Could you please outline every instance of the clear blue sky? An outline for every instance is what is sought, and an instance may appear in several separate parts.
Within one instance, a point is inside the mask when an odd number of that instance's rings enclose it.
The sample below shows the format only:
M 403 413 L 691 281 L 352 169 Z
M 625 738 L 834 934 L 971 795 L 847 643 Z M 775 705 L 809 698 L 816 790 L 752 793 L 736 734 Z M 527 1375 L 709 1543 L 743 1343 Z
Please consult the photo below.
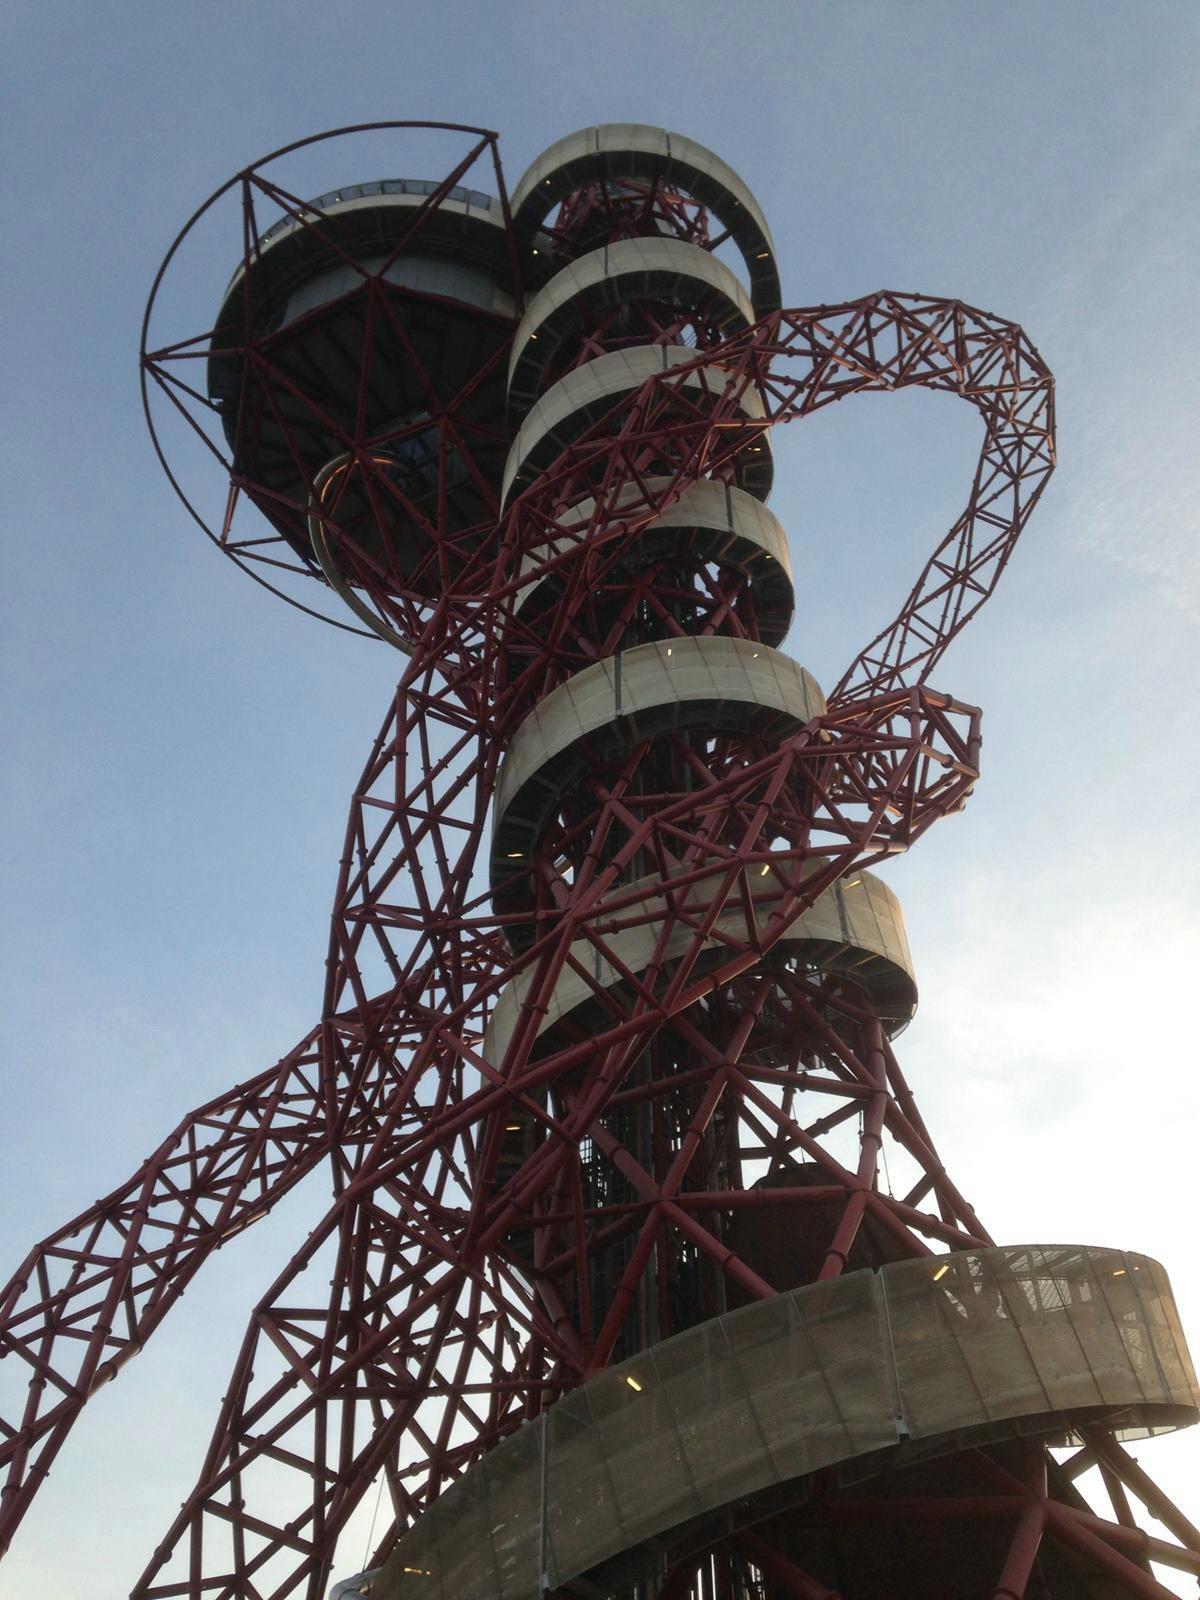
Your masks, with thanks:
M 161 253 L 192 207 L 231 172 L 272 147 L 323 127 L 378 117 L 459 119 L 499 130 L 510 184 L 543 146 L 580 125 L 620 119 L 666 124 L 715 148 L 752 184 L 774 227 L 788 305 L 816 304 L 886 287 L 955 295 L 1022 322 L 1058 374 L 1062 465 L 997 597 L 938 671 L 937 685 L 985 707 L 985 777 L 975 800 L 889 873 L 904 900 L 924 1001 L 901 1052 L 922 1109 L 957 1180 L 1001 1241 L 1073 1240 L 1144 1250 L 1165 1260 L 1199 1347 L 1196 1036 L 1198 490 L 1196 423 L 1200 11 L 1191 3 L 653 3 L 359 4 L 9 0 L 1 27 L 7 72 L 4 612 L 4 1015 L 0 1267 L 132 1169 L 184 1110 L 277 1057 L 315 1019 L 346 799 L 395 679 L 390 653 L 294 614 L 223 562 L 189 523 L 160 476 L 141 423 L 134 362 L 142 302 Z M 143 1356 L 89 1408 L 21 1534 L 0 1590 L 107 1600 L 124 1593 L 191 1484 L 249 1307 L 323 1203 L 318 1179 L 208 1268 Z M 787 648 L 827 683 L 837 676 L 962 504 L 977 444 L 974 422 L 950 402 L 915 396 L 847 404 L 780 437 L 774 508 L 791 531 L 801 610 Z M 1139 1459 L 1199 1516 L 1200 1442 L 1187 1435 L 1138 1448 Z M 226 267 L 193 283 L 196 331 L 216 307 Z

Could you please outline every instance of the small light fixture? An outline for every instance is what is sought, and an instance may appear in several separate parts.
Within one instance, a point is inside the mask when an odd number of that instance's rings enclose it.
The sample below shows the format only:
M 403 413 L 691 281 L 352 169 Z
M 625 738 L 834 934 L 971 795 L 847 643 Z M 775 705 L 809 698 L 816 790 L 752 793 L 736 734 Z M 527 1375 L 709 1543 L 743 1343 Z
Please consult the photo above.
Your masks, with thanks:
M 633 1390 L 639 1393 L 643 1392 L 643 1384 L 634 1376 L 628 1374 L 624 1376 L 626 1384 Z
M 522 1127 L 522 1124 L 510 1123 L 506 1125 L 506 1132 L 512 1132 L 521 1131 Z
M 769 873 L 771 864 L 769 863 L 764 863 L 759 876 L 765 876 Z
M 507 859 L 513 860 L 522 859 L 524 852 L 509 852 Z
M 666 653 L 669 658 L 672 654 L 672 647 L 668 645 Z
M 1126 1268 L 1121 1268 L 1119 1269 L 1115 1269 L 1112 1274 L 1114 1277 L 1126 1275 Z
M 933 1276 L 933 1281 L 937 1282 L 950 1271 L 950 1263 L 945 1263 L 936 1270 Z

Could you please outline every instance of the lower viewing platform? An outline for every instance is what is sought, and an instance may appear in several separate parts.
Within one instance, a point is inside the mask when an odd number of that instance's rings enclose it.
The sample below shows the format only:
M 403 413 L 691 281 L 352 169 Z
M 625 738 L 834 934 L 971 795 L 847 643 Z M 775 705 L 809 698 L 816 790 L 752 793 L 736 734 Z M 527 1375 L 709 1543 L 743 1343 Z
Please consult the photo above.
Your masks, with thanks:
M 818 1469 L 853 1462 L 864 1475 L 876 1461 L 917 1461 L 1021 1435 L 1060 1445 L 1091 1423 L 1128 1438 L 1180 1428 L 1200 1420 L 1200 1391 L 1164 1270 L 1147 1256 L 1099 1248 L 1031 1244 L 911 1259 L 796 1289 L 693 1327 L 597 1375 L 498 1446 L 453 1484 L 403 1537 L 371 1585 L 372 1600 L 537 1600 L 543 1542 L 548 1586 L 612 1591 L 639 1580 L 666 1550 L 676 1557 L 777 1512 L 802 1495 L 804 1478 Z

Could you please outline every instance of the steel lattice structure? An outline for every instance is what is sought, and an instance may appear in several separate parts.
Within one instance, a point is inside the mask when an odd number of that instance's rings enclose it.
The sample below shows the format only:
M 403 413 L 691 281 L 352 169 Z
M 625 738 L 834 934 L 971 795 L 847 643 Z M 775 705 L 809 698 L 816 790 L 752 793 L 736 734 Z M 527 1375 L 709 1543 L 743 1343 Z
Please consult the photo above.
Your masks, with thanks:
M 917 999 L 898 902 L 872 870 L 966 802 L 978 774 L 980 713 L 929 684 L 946 647 L 992 592 L 1054 466 L 1053 378 L 1018 326 L 954 300 L 884 292 L 835 306 L 783 309 L 769 227 L 742 180 L 695 142 L 641 126 L 588 129 L 545 152 L 508 197 L 493 133 L 444 125 L 464 149 L 443 180 L 358 184 L 309 202 L 282 185 L 269 158 L 235 177 L 188 224 L 156 279 L 142 344 L 147 413 L 167 472 L 161 416 L 185 423 L 231 484 L 214 540 L 243 567 L 310 611 L 322 592 L 403 653 L 399 686 L 354 792 L 339 871 L 320 1021 L 275 1067 L 188 1115 L 131 1179 L 31 1251 L 0 1298 L 0 1351 L 26 1397 L 0 1424 L 4 1549 L 86 1400 L 139 1350 L 206 1258 L 321 1162 L 331 1171 L 331 1207 L 255 1308 L 196 1486 L 132 1592 L 245 1600 L 325 1593 L 340 1531 L 382 1474 L 393 1515 L 371 1566 L 344 1594 L 630 1593 L 667 1600 L 1165 1596 L 1149 1560 L 1200 1575 L 1200 1535 L 1123 1450 L 1123 1437 L 1195 1421 L 1200 1397 L 1162 1270 L 1144 1258 L 1047 1246 L 1000 1250 L 954 1184 L 908 1090 L 894 1044 Z M 919 387 L 957 395 L 977 408 L 984 438 L 966 506 L 899 607 L 827 694 L 780 650 L 795 604 L 786 536 L 768 509 L 772 429 L 855 393 Z M 733 1438 L 696 1444 L 752 1334 L 799 1383 L 819 1373 L 836 1430 L 777 1400 L 792 1457 L 765 1443 L 735 1471 Z M 162 344 L 151 319 L 165 270 L 220 201 L 237 207 L 243 256 L 212 329 Z M 670 1413 L 673 1443 L 638 1479 L 637 1448 Z M 878 1435 L 867 1395 L 881 1361 L 893 1376 Z M 686 1459 L 692 1501 L 651 1491 Z M 1109 1503 L 1092 1510 L 1075 1480 L 1095 1466 Z M 580 1439 L 599 1452 L 565 1499 Z M 949 1351 L 971 1374 L 970 1395 L 953 1391 Z M 745 1416 L 765 1406 L 742 1366 Z M 1142 1530 L 1135 1502 L 1172 1537 Z M 431 125 L 382 124 L 398 140 Z M 624 1532 L 598 1532 L 616 1505 Z

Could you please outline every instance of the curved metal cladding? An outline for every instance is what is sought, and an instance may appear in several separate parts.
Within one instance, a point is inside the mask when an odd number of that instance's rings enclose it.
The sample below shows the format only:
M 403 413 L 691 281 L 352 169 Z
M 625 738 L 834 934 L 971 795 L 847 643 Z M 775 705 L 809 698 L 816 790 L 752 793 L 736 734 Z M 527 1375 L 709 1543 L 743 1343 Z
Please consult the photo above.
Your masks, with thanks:
M 507 633 L 506 680 L 512 684 L 528 665 L 546 660 L 552 644 L 561 663 L 584 665 L 613 655 L 636 611 L 645 638 L 700 632 L 717 607 L 728 607 L 747 637 L 756 630 L 762 643 L 778 648 L 790 627 L 795 609 L 794 583 L 787 534 L 765 504 L 741 488 L 716 480 L 702 478 L 647 522 L 641 523 L 608 551 L 592 551 L 603 580 L 580 594 L 572 584 L 579 540 L 585 539 L 597 505 L 591 495 L 558 513 L 553 534 L 523 557 Z M 614 511 L 644 495 L 661 500 L 672 486 L 669 478 L 654 478 L 614 497 Z M 719 585 L 694 581 L 707 568 L 722 576 Z
M 1032 1436 L 1063 1446 L 1087 1424 L 1106 1425 L 1119 1440 L 1138 1439 L 1192 1422 L 1200 1409 L 1200 1389 L 1164 1270 L 1147 1257 L 1112 1250 L 1036 1245 L 958 1253 L 947 1262 L 910 1260 L 796 1289 L 672 1337 L 605 1372 L 502 1445 L 447 1490 L 434 1509 L 403 1537 L 370 1591 L 374 1600 L 537 1600 L 544 1571 L 551 1587 L 605 1592 L 654 1580 L 660 1548 L 703 1550 L 714 1534 L 750 1529 L 792 1502 L 793 1543 L 808 1561 L 820 1541 L 820 1520 L 806 1510 L 804 1483 L 819 1470 L 928 1458 L 969 1444 Z M 855 1533 L 842 1538 L 840 1593 L 870 1592 L 876 1579 L 869 1545 Z
M 667 229 L 703 241 L 708 238 L 707 217 L 711 215 L 742 252 L 756 312 L 763 316 L 782 304 L 772 235 L 762 210 L 746 184 L 721 158 L 695 141 L 660 128 L 635 124 L 607 124 L 578 131 L 555 143 L 533 162 L 514 190 L 512 206 L 515 222 L 531 241 L 555 207 L 562 207 L 566 250 L 645 228 L 649 212 L 656 231 Z

